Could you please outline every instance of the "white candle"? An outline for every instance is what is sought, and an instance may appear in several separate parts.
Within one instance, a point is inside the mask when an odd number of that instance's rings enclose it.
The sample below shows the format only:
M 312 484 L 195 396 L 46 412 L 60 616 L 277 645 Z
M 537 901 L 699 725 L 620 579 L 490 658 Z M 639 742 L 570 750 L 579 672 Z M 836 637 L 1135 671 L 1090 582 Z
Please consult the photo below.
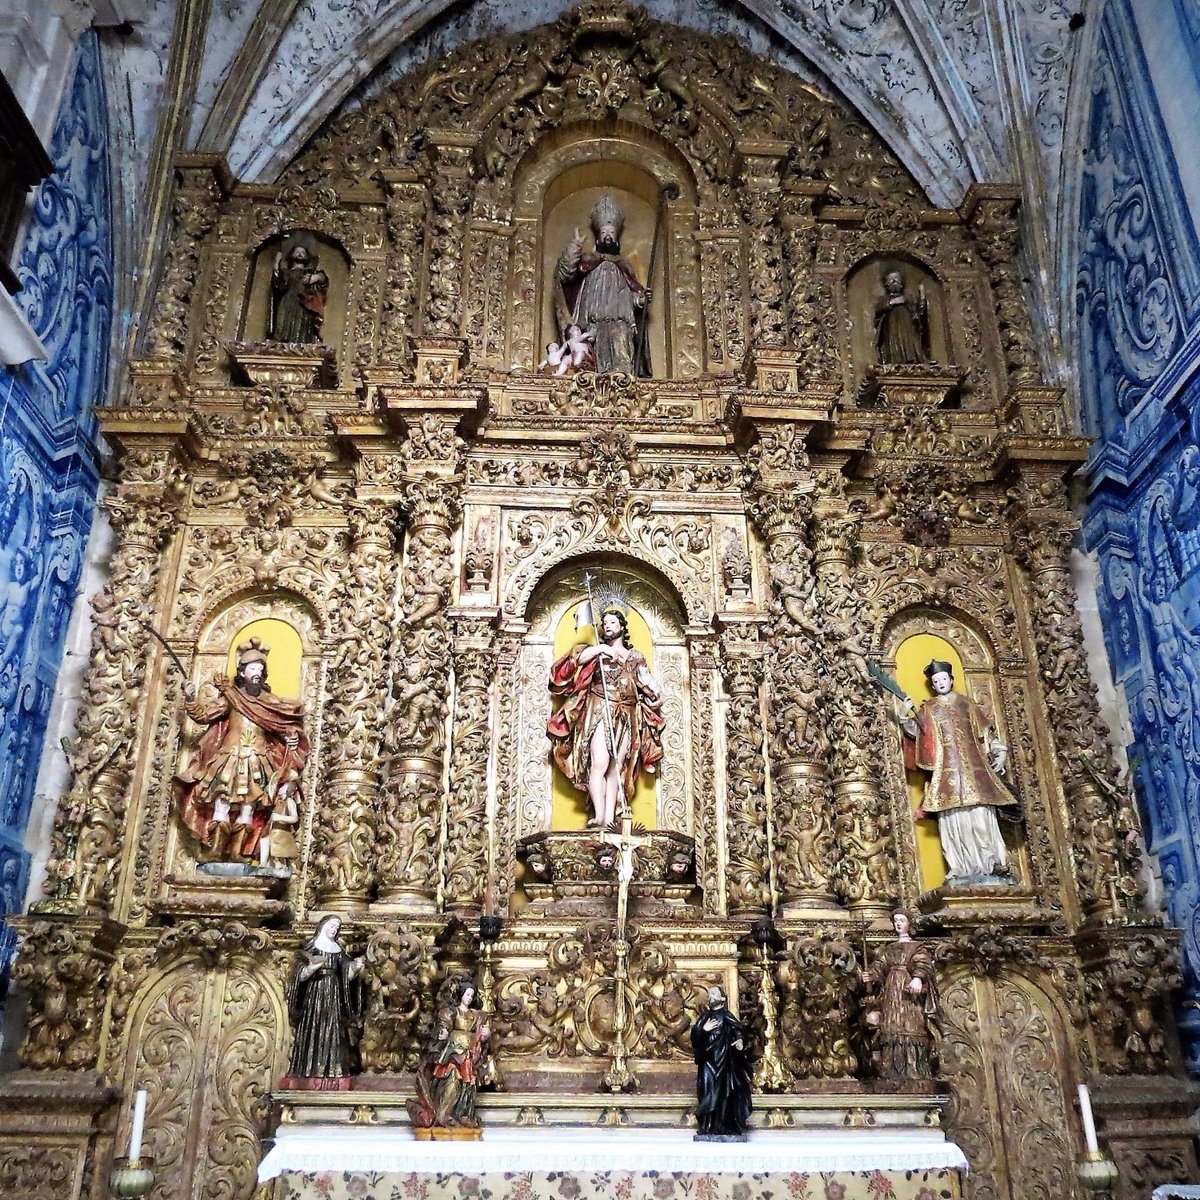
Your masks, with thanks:
M 132 1160 L 140 1159 L 143 1137 L 148 1092 L 144 1089 L 139 1089 L 135 1094 L 132 1125 L 128 1153 L 128 1157 Z
M 1086 1084 L 1079 1084 L 1078 1089 L 1080 1112 L 1083 1124 L 1086 1145 L 1089 1153 L 1093 1154 L 1098 1153 L 1099 1149 L 1091 1102 L 1088 1088 Z

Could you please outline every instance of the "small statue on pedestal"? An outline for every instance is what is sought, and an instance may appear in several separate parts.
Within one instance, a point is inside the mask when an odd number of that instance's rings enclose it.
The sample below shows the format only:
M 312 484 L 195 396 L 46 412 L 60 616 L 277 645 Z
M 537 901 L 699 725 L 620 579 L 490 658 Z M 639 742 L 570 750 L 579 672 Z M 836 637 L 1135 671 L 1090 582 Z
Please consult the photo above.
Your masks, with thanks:
M 708 988 L 708 1004 L 700 1012 L 691 1029 L 691 1044 L 697 1068 L 697 1140 L 745 1141 L 752 1107 L 751 1092 L 753 1072 L 749 1049 L 749 1039 L 745 1026 L 728 1010 L 725 990 L 717 984 Z
M 941 849 L 948 868 L 948 886 L 1013 885 L 1016 881 L 1008 866 L 1007 851 L 998 825 L 997 809 L 1015 808 L 1018 802 L 1000 778 L 1007 763 L 1007 747 L 995 737 L 976 702 L 954 690 L 953 666 L 945 660 L 932 660 L 923 671 L 934 694 L 914 716 L 900 719 L 904 733 L 915 742 L 915 766 L 930 773 L 918 818 L 936 813 Z
M 890 1081 L 923 1080 L 934 1078 L 937 1066 L 936 1041 L 940 1034 L 937 990 L 933 956 L 929 947 L 911 938 L 909 913 L 899 910 L 891 916 L 897 939 L 882 947 L 862 975 L 863 983 L 872 993 L 866 1004 L 866 1022 L 874 1034 L 874 1058 L 879 1078 Z
M 876 348 L 879 362 L 883 364 L 918 364 L 931 362 L 928 340 L 928 307 L 923 284 L 920 288 L 916 302 L 905 295 L 905 285 L 902 273 L 894 268 L 886 271 L 883 277 L 884 296 L 878 303 L 875 310 Z
M 349 1078 L 353 1071 L 355 1026 L 363 1017 L 364 1007 L 360 976 L 365 959 L 349 957 L 338 940 L 341 924 L 339 916 L 331 915 L 322 918 L 312 939 L 305 945 L 289 994 L 289 1016 L 294 1036 L 287 1077 L 282 1082 L 281 1087 L 320 1090 L 341 1090 L 349 1087 Z
M 319 258 L 313 245 L 303 237 L 288 240 L 282 247 L 274 263 L 271 282 L 271 307 L 268 338 L 275 342 L 308 344 L 320 342 L 329 286 L 329 276 L 319 266 Z
M 406 1103 L 417 1138 L 474 1140 L 481 1136 L 479 1122 L 476 1116 L 476 1102 L 482 1063 L 490 1036 L 474 982 L 461 979 L 455 986 L 451 1002 L 437 1013 L 433 1045 L 416 1074 L 417 1097 Z

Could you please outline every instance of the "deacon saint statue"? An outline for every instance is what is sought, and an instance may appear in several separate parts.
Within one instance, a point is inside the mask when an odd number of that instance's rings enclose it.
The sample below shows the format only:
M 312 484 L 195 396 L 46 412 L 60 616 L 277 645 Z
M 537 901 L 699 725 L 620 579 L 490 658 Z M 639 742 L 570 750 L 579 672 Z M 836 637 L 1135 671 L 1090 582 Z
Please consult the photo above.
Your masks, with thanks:
M 620 238 L 624 225 L 624 213 L 610 195 L 601 196 L 589 217 L 596 247 L 591 253 L 583 250 L 583 234 L 578 228 L 558 259 L 555 271 L 557 317 L 563 341 L 573 325 L 579 329 L 583 338 L 589 340 L 597 373 L 622 373 L 644 377 L 651 375 L 645 326 L 651 293 L 640 284 L 630 263 L 620 255 Z
M 552 665 L 549 684 L 552 695 L 565 697 L 565 702 L 546 724 L 554 761 L 578 791 L 586 792 L 594 812 L 590 825 L 602 829 L 614 823 L 619 811 L 631 804 L 640 772 L 653 773 L 662 756 L 663 727 L 661 686 L 648 669 L 644 656 L 628 645 L 628 620 L 624 611 L 611 605 L 603 610 L 600 620 L 600 637 L 596 645 L 579 644 Z
M 932 660 L 924 672 L 934 694 L 913 717 L 901 718 L 904 733 L 915 742 L 915 766 L 930 773 L 917 817 L 936 814 L 940 843 L 948 870 L 947 885 L 1014 884 L 996 810 L 1015 808 L 1018 802 L 1000 778 L 1006 768 L 1007 747 L 995 738 L 977 703 L 954 689 L 953 667 L 948 661 Z
M 726 994 L 721 986 L 715 985 L 708 988 L 708 1004 L 700 1012 L 691 1029 L 691 1044 L 697 1068 L 697 1140 L 745 1140 L 752 1107 L 751 1092 L 753 1072 L 745 1026 L 728 1010 Z
M 299 800 L 299 780 L 309 749 L 303 726 L 304 708 L 299 702 L 275 696 L 267 687 L 266 660 L 270 649 L 255 637 L 237 647 L 236 672 L 232 683 L 223 675 L 213 676 L 214 699 L 198 700 L 194 684 L 185 685 L 185 711 L 192 720 L 207 727 L 186 768 L 172 779 L 172 789 L 184 823 L 202 847 L 202 860 L 252 863 L 278 808 Z
M 937 991 L 933 955 L 928 946 L 911 938 L 911 921 L 908 913 L 898 910 L 891 915 L 896 939 L 879 950 L 861 977 L 870 992 L 866 1005 L 866 1020 L 874 1035 L 874 1058 L 879 1078 L 886 1080 L 916 1080 L 933 1078 L 937 1068 L 936 1039 L 940 1034 Z

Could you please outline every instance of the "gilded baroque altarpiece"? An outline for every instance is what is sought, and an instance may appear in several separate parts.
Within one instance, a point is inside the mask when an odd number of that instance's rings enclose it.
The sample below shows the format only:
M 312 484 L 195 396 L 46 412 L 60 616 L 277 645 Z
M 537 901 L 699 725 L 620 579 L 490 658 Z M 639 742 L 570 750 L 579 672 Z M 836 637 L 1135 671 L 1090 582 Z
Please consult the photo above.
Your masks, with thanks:
M 547 853 L 538 836 L 566 828 L 546 742 L 547 674 L 586 570 L 608 580 L 643 620 L 664 694 L 664 761 L 642 818 L 659 833 L 633 884 L 630 986 L 638 1018 L 629 1048 L 645 1088 L 684 1093 L 691 1084 L 686 1031 L 707 984 L 723 983 L 759 1037 L 761 1108 L 787 1124 L 794 1095 L 852 1095 L 847 1124 L 875 1122 L 855 1020 L 861 948 L 886 940 L 895 903 L 919 912 L 939 962 L 948 1130 L 972 1158 L 969 1196 L 1069 1196 L 1080 1139 L 1073 1084 L 1090 1081 L 1129 1197 L 1195 1168 L 1165 1002 L 1177 976 L 1175 938 L 1143 912 L 1135 803 L 1114 768 L 1085 657 L 1069 563 L 1075 529 L 1064 481 L 1085 455 L 1062 392 L 1043 383 L 1019 281 L 1015 189 L 976 186 L 957 211 L 931 209 L 897 159 L 854 113 L 742 49 L 601 2 L 527 34 L 474 44 L 428 66 L 331 124 L 273 186 L 239 184 L 216 159 L 183 157 L 156 315 L 132 368 L 128 404 L 101 411 L 121 476 L 104 502 L 116 536 L 108 581 L 99 597 L 69 791 L 58 808 L 45 897 L 25 919 L 16 979 L 28 1007 L 21 1068 L 0 1083 L 0 1188 L 6 1194 L 98 1197 L 128 1117 L 116 1097 L 149 1088 L 148 1144 L 162 1196 L 247 1196 L 289 1045 L 284 989 L 317 912 L 343 915 L 343 939 L 366 949 L 369 998 L 360 1047 L 364 1073 L 393 1081 L 416 1066 L 440 979 L 481 969 L 508 1091 L 547 1094 L 516 1117 L 536 1124 L 563 1098 L 594 1093 L 612 1045 L 612 884 L 581 834 Z M 223 672 L 239 633 L 260 620 L 291 627 L 310 749 L 291 877 L 205 875 L 173 806 L 170 781 L 197 735 L 183 715 L 183 685 Z M 1014 886 L 947 888 L 909 791 L 895 706 L 866 668 L 899 669 L 908 639 L 941 638 L 1006 741 L 1021 820 L 1008 831 Z M 599 188 L 616 193 L 630 216 L 625 252 L 643 274 L 656 261 L 648 326 L 652 377 L 538 372 L 554 327 L 551 281 L 562 233 L 585 220 Z M 297 230 L 311 238 L 330 283 L 321 344 L 266 341 L 272 259 Z M 878 363 L 873 322 L 885 267 L 923 297 L 929 363 Z M 498 940 L 479 943 L 479 915 L 504 918 Z M 779 940 L 755 945 L 751 928 L 772 916 Z M 161 631 L 188 679 L 145 627 Z M 598 1119 L 628 1120 L 617 1099 Z

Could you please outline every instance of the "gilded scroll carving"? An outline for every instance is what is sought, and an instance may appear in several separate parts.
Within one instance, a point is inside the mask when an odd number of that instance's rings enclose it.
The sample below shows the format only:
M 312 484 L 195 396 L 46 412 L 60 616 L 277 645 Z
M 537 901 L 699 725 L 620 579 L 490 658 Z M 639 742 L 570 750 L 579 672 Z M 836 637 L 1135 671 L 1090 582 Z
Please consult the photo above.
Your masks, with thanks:
M 375 798 L 379 783 L 379 759 L 385 731 L 384 704 L 389 672 L 387 653 L 391 623 L 391 600 L 396 584 L 394 514 L 385 506 L 370 508 L 360 501 L 358 507 L 348 507 L 349 554 L 342 566 L 343 574 L 331 598 L 331 608 L 340 618 L 335 655 L 330 669 L 329 695 L 324 714 L 324 738 L 328 748 L 324 760 L 323 797 L 314 826 L 318 895 L 323 905 L 364 905 L 376 880 L 374 842 L 378 833 Z
M 408 523 L 408 538 L 401 584 L 400 609 L 391 652 L 390 767 L 380 798 L 377 857 L 381 900 L 420 909 L 431 904 L 435 891 L 443 756 L 450 684 L 451 641 L 447 610 L 454 578 L 452 533 L 461 512 L 458 481 L 431 474 L 406 484 L 403 501 Z M 421 434 L 416 453 L 433 452 L 428 436 Z
M 1055 748 L 1077 837 L 1073 845 L 1078 883 L 1089 909 L 1095 912 L 1109 905 L 1136 907 L 1144 890 L 1138 872 L 1137 842 L 1141 825 L 1127 787 L 1118 782 L 1084 648 L 1082 631 L 1075 607 L 1069 560 L 1076 528 L 1065 509 L 1065 497 L 1058 479 L 1028 480 L 1013 494 L 1018 558 L 1028 573 L 1034 633 Z
M 798 1078 L 851 1078 L 860 1064 L 851 1040 L 857 1016 L 856 1005 L 861 983 L 861 966 L 853 948 L 844 939 L 825 937 L 802 937 L 791 943 L 776 969 L 783 1000 L 780 1021 L 787 1064 Z
M 438 972 L 424 941 L 403 924 L 394 929 L 382 928 L 371 934 L 366 947 L 367 1004 L 360 1047 L 362 1069 L 367 1072 L 397 1073 L 416 1068 L 422 1048 L 422 1013 L 432 995 Z
M 455 705 L 449 773 L 449 795 L 446 830 L 444 889 L 447 904 L 453 909 L 481 910 L 488 879 L 488 763 L 490 752 L 490 689 L 496 670 L 494 631 L 490 619 L 457 618 L 453 651 L 455 679 Z
M 729 913 L 743 915 L 768 911 L 771 901 L 765 798 L 766 768 L 764 757 L 760 689 L 765 676 L 765 649 L 755 625 L 729 624 L 721 630 L 720 667 L 729 699 L 726 709 L 726 777 L 727 837 L 726 890 Z
M 145 678 L 150 647 L 143 623 L 151 617 L 164 546 L 174 526 L 176 503 L 174 494 L 159 487 L 141 488 L 132 481 L 107 503 L 117 540 L 106 589 L 93 600 L 92 658 L 85 683 L 76 746 L 71 753 L 72 784 L 69 795 L 56 812 L 43 908 L 104 907 L 110 900 L 115 883 L 114 875 L 123 840 L 123 818 L 128 804 L 136 731 L 138 697 Z
M 545 969 L 511 974 L 500 981 L 495 1022 L 503 1054 L 574 1058 L 584 1056 L 606 1056 L 612 1043 L 612 999 L 616 949 L 613 927 L 600 923 L 562 936 L 549 945 Z M 705 982 L 681 974 L 663 943 L 631 926 L 628 983 L 631 1007 L 641 1016 L 625 1035 L 630 1054 L 651 1058 L 683 1060 L 690 1057 L 689 1033 L 693 1014 L 703 1002 Z

